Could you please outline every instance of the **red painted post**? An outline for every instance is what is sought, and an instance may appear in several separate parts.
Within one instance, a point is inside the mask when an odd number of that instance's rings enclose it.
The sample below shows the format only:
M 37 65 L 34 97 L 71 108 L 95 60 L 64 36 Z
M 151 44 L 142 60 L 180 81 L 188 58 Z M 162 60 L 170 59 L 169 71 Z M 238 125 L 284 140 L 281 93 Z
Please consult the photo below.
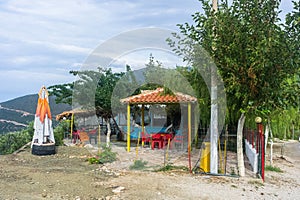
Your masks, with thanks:
M 259 142 L 260 138 L 259 131 L 259 126 L 258 129 L 256 133 L 257 133 L 256 138 L 256 151 L 258 154 L 259 150 Z
M 254 130 L 252 130 L 252 139 L 251 144 L 252 142 L 252 148 L 254 148 Z
M 265 154 L 264 141 L 265 143 L 264 139 L 263 126 L 262 124 L 259 124 L 259 130 L 261 138 L 261 155 L 262 153 L 261 158 L 261 173 L 262 179 L 264 182 L 264 176 L 265 160 Z

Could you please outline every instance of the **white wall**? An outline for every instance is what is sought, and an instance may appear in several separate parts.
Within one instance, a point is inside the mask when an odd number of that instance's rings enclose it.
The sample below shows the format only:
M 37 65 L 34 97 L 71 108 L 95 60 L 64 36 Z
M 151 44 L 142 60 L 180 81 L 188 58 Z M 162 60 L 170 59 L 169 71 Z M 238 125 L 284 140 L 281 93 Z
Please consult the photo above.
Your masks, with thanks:
M 258 153 L 257 153 L 255 148 L 253 148 L 251 144 L 246 140 L 245 141 L 245 146 L 246 154 L 251 165 L 254 173 L 257 173 L 258 169 Z

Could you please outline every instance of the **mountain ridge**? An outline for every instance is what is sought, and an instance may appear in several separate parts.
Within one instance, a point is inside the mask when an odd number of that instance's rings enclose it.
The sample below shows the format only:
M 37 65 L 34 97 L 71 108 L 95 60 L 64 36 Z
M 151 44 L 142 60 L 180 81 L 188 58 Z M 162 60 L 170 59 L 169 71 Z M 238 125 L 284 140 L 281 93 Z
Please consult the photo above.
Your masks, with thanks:
M 18 131 L 24 129 L 28 124 L 34 120 L 38 98 L 38 94 L 31 94 L 23 96 L 0 103 L 0 134 L 4 134 L 10 132 Z M 62 103 L 56 104 L 54 96 L 49 96 L 49 103 L 53 119 L 55 119 L 55 114 L 56 115 L 64 111 L 71 109 L 71 106 L 67 104 L 60 104 Z M 54 125 L 57 123 L 53 120 Z

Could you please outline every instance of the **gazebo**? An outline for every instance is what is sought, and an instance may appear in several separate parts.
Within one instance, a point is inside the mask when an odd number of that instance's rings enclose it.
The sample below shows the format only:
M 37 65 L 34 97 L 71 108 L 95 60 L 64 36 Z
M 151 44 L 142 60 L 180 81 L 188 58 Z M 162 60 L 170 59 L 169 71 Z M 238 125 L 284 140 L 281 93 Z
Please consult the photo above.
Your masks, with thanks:
M 188 150 L 190 153 L 191 147 L 191 104 L 197 103 L 197 98 L 189 95 L 178 92 L 174 92 L 174 94 L 168 94 L 164 93 L 164 88 L 158 88 L 155 90 L 145 90 L 140 94 L 128 97 L 120 100 L 122 104 L 127 104 L 127 150 L 129 153 L 130 149 L 130 132 L 131 134 L 130 127 L 130 109 L 131 105 L 142 105 L 142 119 L 141 121 L 142 131 L 144 131 L 144 107 L 145 105 L 158 104 L 174 104 L 178 103 L 183 104 L 187 104 L 188 108 Z
M 81 118 L 83 118 L 85 124 L 85 119 L 92 116 L 95 116 L 96 112 L 95 110 L 88 110 L 76 109 L 72 109 L 74 110 L 65 111 L 57 115 L 56 116 L 56 120 L 59 121 L 63 120 L 64 119 L 68 119 L 70 122 L 70 133 L 71 137 L 73 136 L 74 120 L 75 116 Z

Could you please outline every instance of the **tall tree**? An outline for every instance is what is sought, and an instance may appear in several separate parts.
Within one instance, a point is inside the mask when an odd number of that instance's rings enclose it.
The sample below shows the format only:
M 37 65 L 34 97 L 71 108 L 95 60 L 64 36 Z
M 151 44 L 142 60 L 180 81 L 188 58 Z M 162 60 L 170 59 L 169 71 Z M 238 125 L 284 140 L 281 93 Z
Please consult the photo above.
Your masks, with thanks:
M 295 73 L 296 68 L 293 64 L 293 58 L 290 54 L 289 43 L 289 38 L 287 34 L 280 25 L 279 10 L 279 0 L 267 0 L 263 1 L 259 0 L 247 1 L 233 0 L 231 6 L 227 5 L 227 1 L 221 1 L 218 12 L 213 12 L 212 7 L 209 0 L 200 0 L 204 9 L 204 13 L 197 12 L 193 16 L 194 24 L 191 25 L 187 23 L 179 25 L 181 32 L 187 38 L 180 38 L 178 44 L 170 43 L 180 54 L 185 54 L 185 58 L 190 59 L 194 67 L 204 67 L 198 63 L 196 58 L 192 56 L 196 50 L 195 46 L 200 45 L 209 53 L 217 66 L 219 72 L 223 79 L 228 100 L 229 112 L 238 113 L 240 114 L 239 120 L 236 118 L 231 121 L 238 122 L 238 138 L 240 141 L 245 120 L 247 113 L 281 106 L 281 98 L 282 100 L 280 85 L 286 78 Z M 183 40 L 192 39 L 193 45 L 184 46 Z M 243 164 L 239 164 L 239 174 L 244 176 L 244 171 Z M 242 161 L 241 144 L 239 147 L 238 162 Z
M 62 102 L 66 102 L 76 107 L 78 106 L 83 109 L 96 109 L 96 115 L 104 119 L 106 123 L 107 127 L 107 146 L 111 145 L 110 144 L 110 138 L 111 132 L 110 121 L 114 120 L 111 105 L 115 102 L 120 100 L 117 98 L 113 98 L 112 95 L 114 88 L 116 84 L 125 73 L 113 73 L 111 69 L 106 69 L 98 67 L 98 71 L 94 70 L 78 71 L 69 72 L 75 76 L 80 77 L 73 83 L 60 85 L 50 86 L 50 94 L 57 96 L 57 101 Z M 129 65 L 126 69 L 130 70 Z M 90 101 L 90 99 L 94 99 L 94 101 Z M 129 85 L 124 85 L 125 87 Z

